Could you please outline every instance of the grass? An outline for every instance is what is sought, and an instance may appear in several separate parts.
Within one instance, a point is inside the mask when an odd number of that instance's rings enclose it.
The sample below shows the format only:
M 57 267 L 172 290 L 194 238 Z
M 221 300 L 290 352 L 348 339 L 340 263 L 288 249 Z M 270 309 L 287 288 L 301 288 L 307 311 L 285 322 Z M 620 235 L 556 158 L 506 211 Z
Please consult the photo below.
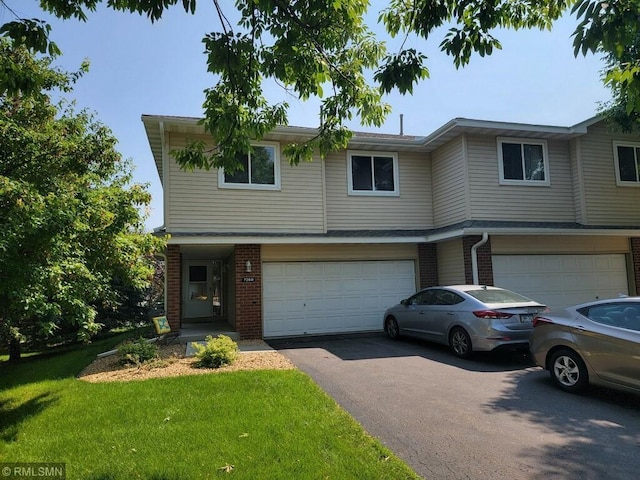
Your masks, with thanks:
M 97 345 L 52 356 L 30 358 L 20 365 L 0 364 L 0 462 L 65 462 L 67 479 L 109 480 L 124 479 L 174 480 L 220 478 L 257 479 L 418 479 L 417 475 L 371 436 L 301 371 L 255 371 L 156 379 L 139 382 L 92 384 L 75 379 L 75 375 L 100 352 L 114 346 L 120 339 L 107 340 Z

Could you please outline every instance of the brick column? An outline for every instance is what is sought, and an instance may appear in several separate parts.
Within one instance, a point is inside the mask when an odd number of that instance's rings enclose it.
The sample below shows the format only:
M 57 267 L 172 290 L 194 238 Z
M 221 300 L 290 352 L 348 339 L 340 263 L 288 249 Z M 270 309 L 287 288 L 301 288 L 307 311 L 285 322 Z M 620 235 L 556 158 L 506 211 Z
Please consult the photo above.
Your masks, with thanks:
M 634 238 L 630 238 L 631 256 L 632 256 L 633 274 L 634 284 L 630 290 L 630 295 L 640 295 L 640 240 L 639 236 Z
M 478 266 L 478 278 L 479 284 L 493 286 L 494 282 L 493 276 L 491 252 L 491 243 L 490 237 L 486 243 L 476 250 Z M 473 284 L 473 274 L 471 258 L 471 248 L 483 238 L 479 235 L 475 236 L 467 236 L 463 238 L 463 250 L 465 270 L 465 280 L 467 284 Z
M 182 280 L 181 276 L 182 270 L 182 257 L 179 245 L 167 245 L 166 266 L 166 315 L 172 331 L 179 331 L 181 323 Z
M 419 288 L 421 289 L 432 286 L 438 285 L 437 247 L 435 243 L 419 243 L 418 248 L 419 274 Z
M 259 339 L 263 338 L 262 317 L 262 277 L 261 246 L 254 244 L 248 245 L 235 245 L 235 283 L 236 321 L 235 325 L 241 339 Z M 246 272 L 246 261 L 251 261 L 251 272 Z

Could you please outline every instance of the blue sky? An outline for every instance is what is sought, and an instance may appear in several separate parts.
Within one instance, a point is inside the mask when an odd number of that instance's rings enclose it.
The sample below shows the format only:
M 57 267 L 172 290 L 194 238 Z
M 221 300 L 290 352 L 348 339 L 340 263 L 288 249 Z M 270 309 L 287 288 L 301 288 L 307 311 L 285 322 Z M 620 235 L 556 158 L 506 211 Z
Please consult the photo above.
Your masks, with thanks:
M 146 225 L 149 229 L 162 225 L 162 189 L 140 118 L 142 114 L 193 116 L 202 116 L 203 90 L 215 84 L 216 78 L 207 72 L 201 40 L 206 33 L 217 30 L 219 26 L 211 1 L 200 0 L 196 15 L 185 14 L 180 7 L 172 9 L 158 23 L 152 24 L 144 17 L 111 11 L 103 8 L 91 13 L 87 23 L 51 19 L 40 10 L 38 0 L 8 0 L 8 4 L 22 17 L 48 19 L 53 26 L 52 37 L 64 53 L 55 64 L 67 70 L 76 70 L 85 57 L 91 62 L 90 72 L 78 82 L 72 95 L 79 107 L 95 111 L 99 119 L 112 129 L 119 141 L 118 150 L 135 164 L 135 182 L 149 184 L 153 200 Z M 404 114 L 404 134 L 425 136 L 454 117 L 566 126 L 578 123 L 594 115 L 600 102 L 608 100 L 609 94 L 600 81 L 601 59 L 591 56 L 574 58 L 571 37 L 576 21 L 569 17 L 557 22 L 552 31 L 508 31 L 496 33 L 504 48 L 485 58 L 474 56 L 470 65 L 456 71 L 451 59 L 437 49 L 443 34 L 434 36 L 429 42 L 411 38 L 406 45 L 423 51 L 429 58 L 430 78 L 414 89 L 413 96 L 390 95 L 387 99 L 394 111 L 379 132 L 399 134 L 399 114 Z M 285 100 L 290 104 L 289 125 L 317 127 L 318 102 L 301 102 L 287 95 L 278 86 L 269 86 L 268 98 L 273 101 Z M 388 2 L 375 0 L 370 7 L 370 27 L 382 32 L 375 24 L 379 12 Z M 0 9 L 0 24 L 14 19 L 8 11 Z M 389 39 L 389 50 L 397 49 L 400 39 Z M 352 129 L 376 131 L 354 123 L 349 125 Z M 234 11 L 228 1 L 230 15 Z

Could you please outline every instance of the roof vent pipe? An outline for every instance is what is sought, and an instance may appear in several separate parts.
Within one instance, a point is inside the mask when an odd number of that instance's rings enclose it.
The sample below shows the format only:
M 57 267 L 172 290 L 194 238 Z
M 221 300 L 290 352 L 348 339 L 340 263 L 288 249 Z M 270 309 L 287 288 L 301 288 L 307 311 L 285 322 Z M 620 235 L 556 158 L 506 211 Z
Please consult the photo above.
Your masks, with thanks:
M 400 136 L 403 136 L 403 114 L 400 114 Z
M 472 274 L 473 276 L 473 284 L 478 285 L 479 283 L 478 263 L 477 256 L 477 249 L 483 245 L 488 241 L 488 232 L 483 232 L 481 240 L 477 243 L 472 246 L 471 251 Z

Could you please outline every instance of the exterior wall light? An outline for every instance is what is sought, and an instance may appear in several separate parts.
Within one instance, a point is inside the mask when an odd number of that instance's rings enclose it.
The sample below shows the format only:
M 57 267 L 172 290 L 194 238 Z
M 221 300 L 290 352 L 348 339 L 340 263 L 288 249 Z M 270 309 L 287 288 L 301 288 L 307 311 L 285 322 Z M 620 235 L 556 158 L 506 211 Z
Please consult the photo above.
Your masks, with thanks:
M 245 264 L 245 272 L 247 273 L 251 273 L 252 271 L 252 265 L 250 261 L 248 259 Z

